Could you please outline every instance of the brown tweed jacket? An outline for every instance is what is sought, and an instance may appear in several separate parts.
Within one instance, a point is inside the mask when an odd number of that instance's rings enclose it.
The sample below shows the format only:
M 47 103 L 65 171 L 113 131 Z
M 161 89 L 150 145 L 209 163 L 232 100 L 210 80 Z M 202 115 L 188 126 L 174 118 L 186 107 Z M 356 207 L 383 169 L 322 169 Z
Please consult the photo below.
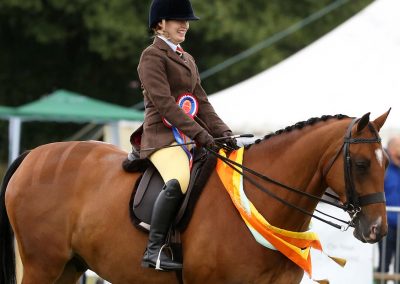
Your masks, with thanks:
M 193 139 L 201 132 L 206 131 L 214 137 L 220 137 L 226 131 L 230 131 L 229 127 L 220 119 L 209 102 L 206 94 L 200 84 L 200 79 L 196 64 L 192 56 L 184 51 L 183 59 L 177 55 L 161 38 L 156 37 L 152 45 L 145 49 L 142 54 L 139 62 L 138 71 L 143 90 L 145 109 L 145 116 L 141 141 L 141 149 L 154 147 L 156 148 L 171 144 L 175 140 L 170 128 L 166 127 L 162 121 L 162 117 L 166 118 L 171 124 L 181 130 L 184 134 Z M 178 97 L 184 93 L 191 93 L 197 98 L 199 105 L 197 117 L 193 120 L 187 116 L 184 112 L 176 103 Z M 147 158 L 153 151 L 141 151 L 140 158 Z

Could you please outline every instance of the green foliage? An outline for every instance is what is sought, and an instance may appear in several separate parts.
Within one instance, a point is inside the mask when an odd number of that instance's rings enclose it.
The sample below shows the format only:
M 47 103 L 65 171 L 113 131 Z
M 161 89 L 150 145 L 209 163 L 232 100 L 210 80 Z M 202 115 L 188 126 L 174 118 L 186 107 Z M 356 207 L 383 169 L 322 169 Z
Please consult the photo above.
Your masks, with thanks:
M 132 47 L 141 43 L 147 34 L 145 22 L 147 18 L 139 17 L 140 13 L 145 11 L 145 9 L 140 10 L 133 6 L 131 1 L 111 0 L 113 1 L 101 1 L 90 7 L 84 17 L 84 21 L 89 31 L 90 35 L 89 50 L 101 54 L 104 59 L 111 59 L 115 58 L 120 59 L 128 58 L 131 54 Z
M 30 102 L 58 88 L 67 89 L 107 101 L 127 106 L 131 106 L 142 99 L 136 70 L 141 52 L 152 41 L 147 28 L 149 0 L 0 0 L 0 105 L 15 106 Z M 184 47 L 195 57 L 200 71 L 206 70 L 300 21 L 320 9 L 333 2 L 333 0 L 303 0 L 293 1 L 271 0 L 192 0 L 192 5 L 201 20 L 192 23 Z M 241 81 L 273 65 L 307 45 L 329 31 L 367 5 L 373 0 L 353 0 L 321 19 L 275 44 L 205 80 L 203 84 L 206 90 L 211 93 Z M 77 125 L 66 125 L 61 133 L 55 124 L 38 124 L 33 123 L 23 127 L 23 148 L 28 148 L 57 139 L 61 140 L 69 136 L 81 126 Z M 5 122 L 0 123 L 0 156 L 4 160 L 7 154 L 7 126 Z

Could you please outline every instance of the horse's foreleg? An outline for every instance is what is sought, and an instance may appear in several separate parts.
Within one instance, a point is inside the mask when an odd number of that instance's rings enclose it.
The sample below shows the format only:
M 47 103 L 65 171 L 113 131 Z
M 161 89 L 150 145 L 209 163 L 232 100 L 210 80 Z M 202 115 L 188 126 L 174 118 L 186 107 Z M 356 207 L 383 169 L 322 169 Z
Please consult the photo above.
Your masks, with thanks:
M 24 265 L 24 268 L 22 280 L 22 284 L 39 284 L 37 283 L 46 284 L 51 284 L 55 283 L 62 271 L 62 266 L 57 270 L 55 266 L 53 265 L 49 265 L 49 267 L 45 267 L 39 263 L 33 262 L 32 263 L 28 263 Z M 69 282 L 72 283 L 74 282 Z

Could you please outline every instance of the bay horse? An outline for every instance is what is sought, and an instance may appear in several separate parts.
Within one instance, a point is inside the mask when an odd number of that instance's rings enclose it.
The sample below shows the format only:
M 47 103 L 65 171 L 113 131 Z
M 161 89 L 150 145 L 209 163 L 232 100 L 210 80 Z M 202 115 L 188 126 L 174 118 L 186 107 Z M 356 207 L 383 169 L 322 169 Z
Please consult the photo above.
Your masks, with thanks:
M 21 156 L 10 166 L 3 181 L 0 208 L 1 284 L 14 283 L 15 275 L 13 260 L 13 232 L 20 251 L 23 268 L 23 284 L 75 283 L 86 269 L 91 269 L 105 279 L 115 284 L 138 283 L 179 283 L 175 273 L 163 272 L 142 268 L 140 263 L 148 238 L 147 234 L 134 228 L 130 215 L 129 204 L 133 186 L 141 174 L 123 172 L 121 165 L 128 153 L 106 143 L 73 141 L 53 143 L 40 146 Z M 389 110 L 371 122 L 368 113 L 357 120 L 341 115 L 312 118 L 267 136 L 245 149 L 243 164 L 247 167 L 307 193 L 321 197 L 327 188 L 331 188 L 343 204 L 358 207 L 355 201 L 367 196 L 383 195 L 385 167 L 388 160 L 381 145 L 378 133 L 388 116 Z M 256 242 L 240 217 L 215 171 L 211 175 L 195 207 L 191 221 L 181 236 L 183 251 L 183 265 L 182 278 L 184 283 L 300 283 L 304 271 L 279 252 L 264 248 Z M 247 195 L 260 212 L 272 225 L 288 230 L 301 232 L 308 230 L 311 217 L 303 214 L 258 190 L 253 184 L 245 181 L 244 185 Z M 349 211 L 354 217 L 354 236 L 362 242 L 375 243 L 387 233 L 386 208 L 382 199 L 359 206 L 360 212 Z M 318 201 L 283 189 L 276 184 L 266 184 L 269 190 L 290 204 L 294 204 L 310 212 L 314 211 Z M 347 182 L 352 184 L 353 192 L 348 192 Z

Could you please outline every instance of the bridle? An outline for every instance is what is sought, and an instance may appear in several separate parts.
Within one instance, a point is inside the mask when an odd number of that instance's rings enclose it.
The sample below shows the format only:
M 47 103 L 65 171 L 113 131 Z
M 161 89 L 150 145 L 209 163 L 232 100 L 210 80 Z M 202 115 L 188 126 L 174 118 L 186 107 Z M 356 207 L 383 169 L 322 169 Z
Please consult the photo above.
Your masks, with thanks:
M 342 145 L 323 171 L 323 175 L 326 176 L 333 164 L 340 154 L 340 153 L 343 148 L 344 179 L 345 181 L 346 198 L 346 202 L 344 204 L 344 210 L 352 216 L 352 221 L 361 210 L 361 207 L 372 204 L 377 203 L 386 203 L 384 192 L 373 193 L 361 196 L 358 195 L 353 181 L 352 174 L 352 168 L 350 152 L 350 145 L 353 144 L 376 143 L 380 143 L 381 139 L 379 136 L 378 132 L 374 129 L 370 123 L 368 123 L 368 127 L 375 137 L 373 138 L 351 138 L 352 130 L 354 124 L 360 120 L 356 118 L 351 122 L 346 131 L 345 137 Z M 335 196 L 328 195 L 335 199 L 339 199 Z
M 347 230 L 350 226 L 354 226 L 354 221 L 358 213 L 361 212 L 361 207 L 371 204 L 378 203 L 385 203 L 385 197 L 384 192 L 381 192 L 358 196 L 353 182 L 350 151 L 350 144 L 373 143 L 380 143 L 381 139 L 377 131 L 368 123 L 369 130 L 375 134 L 374 138 L 351 138 L 352 128 L 359 119 L 355 118 L 349 125 L 346 131 L 343 142 L 341 146 L 333 157 L 323 171 L 323 176 L 326 176 L 339 156 L 343 149 L 345 187 L 346 193 L 346 202 L 342 205 L 338 196 L 327 193 L 324 194 L 337 201 L 333 202 L 292 187 L 286 185 L 280 182 L 268 177 L 232 160 L 219 154 L 211 149 L 206 149 L 211 153 L 216 156 L 241 175 L 258 189 L 284 204 L 334 227 L 343 230 Z M 297 194 L 337 207 L 349 213 L 351 217 L 351 221 L 345 221 L 317 210 L 315 210 L 323 215 L 341 222 L 347 224 L 345 227 L 322 218 L 301 208 L 294 204 L 289 203 L 261 185 L 244 172 L 247 172 L 265 181 L 272 183 Z

